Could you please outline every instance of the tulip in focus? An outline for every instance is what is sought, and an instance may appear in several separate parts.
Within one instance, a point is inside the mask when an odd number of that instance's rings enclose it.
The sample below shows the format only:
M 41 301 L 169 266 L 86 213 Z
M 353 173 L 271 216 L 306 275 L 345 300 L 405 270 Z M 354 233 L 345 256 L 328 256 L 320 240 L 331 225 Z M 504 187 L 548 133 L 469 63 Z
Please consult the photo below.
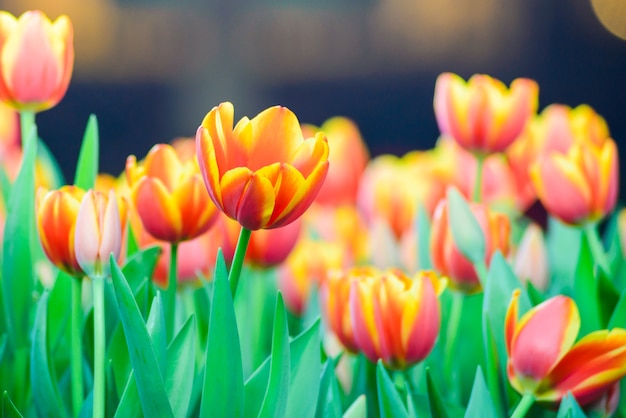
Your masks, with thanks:
M 159 240 L 175 243 L 195 238 L 208 230 L 217 219 L 219 212 L 212 203 L 203 185 L 196 159 L 182 161 L 173 147 L 167 144 L 156 144 L 150 151 L 143 162 L 137 163 L 135 156 L 129 156 L 126 163 L 126 177 L 131 190 L 131 199 L 145 230 L 155 238 Z
M 460 251 L 455 244 L 449 224 L 448 203 L 444 198 L 438 205 L 432 219 L 430 246 L 433 265 L 441 274 L 449 278 L 451 287 L 466 293 L 473 293 L 482 290 L 478 275 L 473 265 Z M 482 229 L 485 239 L 485 263 L 488 268 L 492 256 L 497 249 L 506 257 L 509 252 L 509 244 L 511 228 L 509 219 L 506 215 L 492 211 L 485 204 L 470 203 L 470 209 Z
M 452 137 L 459 145 L 469 151 L 485 154 L 504 151 L 521 133 L 526 123 L 537 110 L 538 102 L 538 86 L 533 80 L 522 78 L 514 79 L 509 89 L 501 82 L 487 75 L 477 74 L 473 76 L 466 82 L 456 74 L 444 73 L 437 78 L 434 96 L 434 109 L 440 131 L 443 135 Z
M 548 255 L 543 232 L 537 224 L 532 223 L 527 226 L 514 256 L 513 269 L 516 275 L 522 282 L 529 281 L 539 290 L 544 291 L 548 288 L 549 272 Z
M 109 193 L 108 197 L 104 194 L 89 189 L 82 199 L 77 215 L 74 242 L 76 260 L 84 272 L 91 278 L 107 277 L 110 273 L 110 256 L 113 252 L 116 261 L 120 257 L 123 225 L 122 225 L 116 197 L 112 189 Z
M 576 225 L 599 221 L 612 211 L 616 204 L 618 191 L 618 160 L 616 143 L 611 139 L 607 139 L 600 148 L 589 142 L 582 142 L 574 144 L 569 150 L 567 154 L 553 153 L 540 156 L 531 169 L 531 177 L 539 199 L 549 213 L 567 224 Z
M 71 22 L 65 14 L 52 23 L 42 11 L 28 11 L 17 18 L 6 12 L 0 10 L 0 100 L 19 111 L 38 112 L 46 110 L 56 105 L 66 93 L 72 73 L 74 60 L 73 29 Z
M 518 321 L 518 300 L 520 292 L 516 289 L 507 312 L 505 322 L 505 339 L 508 356 L 507 373 L 512 387 L 521 394 L 532 394 L 538 402 L 543 402 L 557 405 L 569 391 L 583 407 L 601 399 L 612 386 L 626 375 L 626 329 L 617 328 L 592 332 L 575 343 L 580 327 L 580 318 L 578 309 L 574 301 L 566 296 L 558 295 L 536 306 L 527 312 Z
M 371 279 L 352 281 L 349 300 L 350 314 L 355 340 L 358 347 L 370 361 L 376 362 L 380 359 L 389 368 L 402 370 L 425 359 L 431 351 L 438 337 L 440 325 L 440 305 L 439 296 L 445 287 L 446 281 L 441 279 L 432 271 L 420 271 L 413 277 L 408 277 L 399 270 L 389 270 L 385 272 L 372 272 Z
M 227 215 L 248 230 L 269 229 L 285 226 L 300 217 L 313 201 L 321 188 L 329 167 L 329 150 L 326 138 L 322 132 L 318 132 L 314 137 L 305 139 L 296 116 L 288 108 L 277 106 L 266 109 L 250 120 L 244 116 L 233 128 L 234 108 L 231 103 L 225 102 L 213 108 L 205 117 L 196 134 L 198 159 L 206 187 L 214 203 Z
M 320 128 L 310 125 L 302 125 L 304 137 L 314 136 L 316 131 L 321 131 L 326 135 L 330 149 L 329 160 L 329 170 L 325 181 L 315 200 L 319 204 L 337 206 L 355 204 L 359 181 L 369 159 L 369 153 L 357 125 L 349 119 L 344 117 L 334 117 L 324 122 Z

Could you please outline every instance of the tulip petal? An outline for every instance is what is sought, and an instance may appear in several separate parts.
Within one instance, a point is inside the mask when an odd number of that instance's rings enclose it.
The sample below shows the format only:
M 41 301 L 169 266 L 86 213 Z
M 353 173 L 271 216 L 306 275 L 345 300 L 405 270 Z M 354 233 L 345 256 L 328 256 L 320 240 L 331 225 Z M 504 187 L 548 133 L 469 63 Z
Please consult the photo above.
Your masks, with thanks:
M 76 258 L 82 269 L 86 272 L 92 272 L 98 258 L 102 231 L 102 226 L 99 221 L 98 210 L 96 204 L 96 197 L 93 190 L 89 190 L 83 198 L 77 215 L 74 242 L 74 246 Z
M 431 351 L 437 339 L 439 333 L 440 323 L 440 308 L 436 291 L 431 280 L 423 276 L 417 277 L 412 287 L 416 291 L 413 299 L 406 302 L 401 324 L 402 343 L 405 348 L 405 358 L 408 363 L 411 363 L 425 359 Z M 425 272 L 424 274 L 434 276 L 433 272 Z
M 216 151 L 213 140 L 208 131 L 205 127 L 200 126 L 197 131 L 196 136 L 197 154 L 200 170 L 207 190 L 214 203 L 220 208 L 224 208 L 224 204 L 220 184 L 221 178 L 220 169 L 218 165 Z M 222 158 L 226 158 L 224 156 L 222 150 Z M 225 170 L 224 165 L 222 169 Z
M 289 162 L 297 146 L 303 142 L 303 137 L 299 122 L 294 113 L 284 107 L 278 106 L 274 106 L 263 111 L 251 120 L 254 139 L 249 152 L 249 157 L 248 166 L 252 171 L 256 171 L 264 166 L 270 165 L 276 162 Z
M 101 228 L 102 237 L 99 247 L 99 257 L 104 266 L 109 264 L 109 255 L 113 253 L 116 260 L 119 259 L 121 248 L 122 236 L 122 227 L 119 210 L 115 194 L 112 189 L 109 193 L 103 221 Z M 109 275 L 107 271 L 105 275 Z
M 328 160 L 329 154 L 329 146 L 326 138 L 322 132 L 318 132 L 314 138 L 310 138 L 304 141 L 297 149 L 291 161 L 291 165 L 302 174 L 304 178 L 308 177 L 321 162 Z
M 222 199 L 222 209 L 226 215 L 233 219 L 237 220 L 237 211 L 244 191 L 253 174 L 247 167 L 238 167 L 231 170 L 227 171 L 221 179 L 218 187 L 221 189 Z
M 143 225 L 147 232 L 155 238 L 170 242 L 176 242 L 181 238 L 182 226 L 182 219 L 175 201 L 172 196 L 161 182 L 157 179 L 149 177 L 143 177 L 137 184 L 134 189 L 133 196 L 133 202 L 140 217 Z
M 372 284 L 364 281 L 358 281 L 354 280 L 351 284 L 349 300 L 350 316 L 355 340 L 359 348 L 370 360 L 375 361 L 378 357 L 379 345 L 380 347 L 379 339 L 380 337 L 376 329 L 373 304 Z
M 521 291 L 519 289 L 515 289 L 508 307 L 505 318 L 505 342 L 507 353 L 510 357 L 511 353 L 511 347 L 514 335 L 517 327 L 517 323 L 519 312 L 519 302 L 518 302 Z
M 187 240 L 196 237 L 209 229 L 217 219 L 218 214 L 218 210 L 211 200 L 199 175 L 195 174 L 183 180 L 173 194 L 173 199 L 178 206 L 182 221 L 182 234 Z
M 145 159 L 143 165 L 145 171 L 145 175 L 151 177 L 159 179 L 168 192 L 171 193 L 178 187 L 180 173 L 182 168 L 181 164 L 174 148 L 166 144 L 157 144 L 150 150 Z
M 242 227 L 252 230 L 262 229 L 266 227 L 272 215 L 275 203 L 273 186 L 267 178 L 252 174 L 244 190 L 236 212 L 236 218 Z

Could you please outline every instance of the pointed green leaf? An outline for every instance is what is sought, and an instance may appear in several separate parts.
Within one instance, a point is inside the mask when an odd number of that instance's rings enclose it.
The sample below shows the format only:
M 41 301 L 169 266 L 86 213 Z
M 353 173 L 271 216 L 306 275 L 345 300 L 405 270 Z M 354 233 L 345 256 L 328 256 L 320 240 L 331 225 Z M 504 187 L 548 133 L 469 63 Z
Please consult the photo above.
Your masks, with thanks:
M 455 243 L 461 253 L 475 264 L 482 263 L 485 258 L 485 253 L 486 249 L 485 238 L 480 225 L 473 214 L 468 203 L 456 188 L 449 188 L 447 192 L 448 206 L 448 220 L 450 229 Z
M 557 418 L 586 418 L 586 416 L 582 409 L 570 392 L 562 399 L 562 400 L 557 413 Z
M 2 418 L 23 418 L 22 416 L 11 400 L 6 390 L 3 394 L 2 405 Z
M 465 417 L 470 418 L 480 416 L 484 418 L 498 418 L 499 416 L 497 413 L 483 375 L 480 365 L 477 369 L 468 405 L 465 413 Z
M 527 281 L 526 284 L 526 290 L 530 301 L 532 306 L 536 306 L 544 301 L 544 298 L 541 292 L 535 287 L 531 281 Z
M 217 255 L 212 299 L 206 353 L 206 358 L 203 389 L 200 413 L 200 417 L 219 416 L 239 417 L 243 414 L 244 401 L 243 397 L 244 391 L 241 352 L 237 326 L 230 288 L 227 278 L 228 274 L 222 253 L 220 248 Z
M 597 268 L 595 271 L 597 279 L 598 293 L 598 299 L 603 302 L 598 304 L 600 312 L 600 324 L 601 328 L 605 328 L 611 318 L 611 316 L 620 298 L 620 293 L 602 268 Z
M 4 166 L 0 167 L 0 196 L 2 200 L 3 206 L 6 208 L 9 200 L 10 192 L 12 185 Z
M 325 363 L 322 370 L 322 374 L 320 384 L 320 388 L 315 417 L 320 418 L 324 417 L 331 418 L 337 418 L 342 416 L 341 400 L 337 380 L 335 375 L 333 362 L 329 359 Z
M 343 418 L 365 418 L 367 415 L 367 404 L 366 400 L 365 395 L 360 395 L 343 414 Z
M 573 280 L 576 274 L 578 255 L 580 251 L 582 235 L 582 230 L 578 228 L 566 225 L 551 216 L 548 220 L 548 232 L 546 237 L 549 265 L 554 287 L 559 290 L 571 290 L 573 287 Z
M 580 312 L 581 322 L 581 327 L 580 332 L 582 336 L 601 328 L 600 309 L 598 298 L 598 285 L 594 273 L 594 260 L 586 237 L 583 234 L 574 281 L 574 298 Z
M 418 252 L 417 256 L 419 268 L 423 270 L 432 268 L 431 254 L 430 249 L 430 234 L 431 228 L 429 216 L 424 205 L 419 205 L 417 217 L 415 225 L 417 241 L 418 242 L 417 247 Z
M 116 389 L 115 381 L 114 370 L 111 360 L 108 360 L 106 366 L 106 381 L 105 379 L 106 387 L 106 403 L 105 407 L 107 411 L 115 411 L 115 410 L 119 404 L 120 400 L 118 393 Z M 93 408 L 93 399 L 92 401 L 92 410 Z
M 134 293 L 136 293 L 138 288 L 145 279 L 152 277 L 156 264 L 162 252 L 161 248 L 157 246 L 152 246 L 139 251 L 135 253 L 129 258 L 126 261 L 122 269 L 122 271 Z
M 33 339 L 31 349 L 31 364 L 30 375 L 32 388 L 33 398 L 38 415 L 46 417 L 58 416 L 63 417 L 68 415 L 61 398 L 57 383 L 55 374 L 51 366 L 47 341 L 47 311 L 49 292 L 45 291 L 38 303 L 33 331 Z
M 2 361 L 6 347 L 7 339 L 7 335 L 6 333 L 1 335 L 0 338 L 0 363 L 1 365 Z
M 626 289 L 624 289 L 614 309 L 608 324 L 608 329 L 612 329 L 617 327 L 622 328 L 626 328 Z
M 431 376 L 428 367 L 425 372 L 426 378 L 427 388 L 429 403 L 430 404 L 431 416 L 434 418 L 444 418 L 448 417 L 448 413 L 445 406 L 443 401 L 441 395 L 435 386 Z
M 153 345 L 156 357 L 160 370 L 165 370 L 166 350 L 167 346 L 165 328 L 165 322 L 163 304 L 161 296 L 161 292 L 157 292 L 157 296 L 153 300 L 146 324 L 147 330 Z
M 144 415 L 152 417 L 174 417 L 169 404 L 155 350 L 140 312 L 127 281 L 112 254 L 110 258 L 112 279 L 118 306 L 120 318 L 123 325 L 133 367 L 138 390 Z
M 190 403 L 195 373 L 195 327 L 195 318 L 192 314 L 188 319 L 170 344 L 167 349 L 167 364 L 165 376 L 165 383 L 174 414 L 177 417 L 188 416 L 188 411 Z
M 384 418 L 403 417 L 409 417 L 406 409 L 394 384 L 389 377 L 381 361 L 379 361 L 377 365 L 377 383 L 379 404 L 380 416 Z
M 30 138 L 25 147 L 21 167 L 13 186 L 9 199 L 6 216 L 2 252 L 2 277 L 1 281 L 6 328 L 8 332 L 10 345 L 14 349 L 27 346 L 30 328 L 29 314 L 32 303 L 32 294 L 34 279 L 32 253 L 33 241 L 36 237 L 35 228 L 34 187 L 35 157 L 37 149 L 37 136 L 36 129 L 32 129 Z
M 318 318 L 310 327 L 301 334 L 290 344 L 291 360 L 290 384 L 286 412 L 286 416 L 297 416 L 301 418 L 314 417 L 315 413 L 319 390 L 321 369 L 320 354 L 320 322 Z
M 94 187 L 99 168 L 99 138 L 98 125 L 96 116 L 92 114 L 89 117 L 83 138 L 76 169 L 74 184 L 85 190 L 90 189 Z
M 45 172 L 47 176 L 46 180 L 50 184 L 50 188 L 53 189 L 59 188 L 63 185 L 66 184 L 63 173 L 58 162 L 43 140 L 38 140 L 37 151 L 37 157 L 36 157 L 38 164 L 43 167 L 43 172 Z
M 268 418 L 285 415 L 288 400 L 290 379 L 290 361 L 289 338 L 286 315 L 283 298 L 280 292 L 278 292 L 275 313 L 272 342 L 272 348 L 270 362 L 270 375 L 265 397 L 258 416 Z
M 116 410 L 114 417 L 117 418 L 130 418 L 135 417 L 140 418 L 143 416 L 141 407 L 141 403 L 135 379 L 134 371 L 132 370 L 128 377 L 127 382 Z
M 253 416 L 257 416 L 263 402 L 269 378 L 270 368 L 270 357 L 267 357 L 265 361 L 253 372 L 245 383 L 244 388 L 244 398 L 245 402 L 244 407 L 244 417 Z

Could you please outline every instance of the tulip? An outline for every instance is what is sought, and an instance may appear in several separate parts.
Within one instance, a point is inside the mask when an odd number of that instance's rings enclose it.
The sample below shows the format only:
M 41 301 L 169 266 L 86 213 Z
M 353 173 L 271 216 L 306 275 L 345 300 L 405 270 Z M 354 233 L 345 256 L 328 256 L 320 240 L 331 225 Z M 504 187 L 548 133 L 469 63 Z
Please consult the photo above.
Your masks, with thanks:
M 545 291 L 547 287 L 549 278 L 547 250 L 542 230 L 537 224 L 531 223 L 527 227 L 523 235 L 514 258 L 513 269 L 518 278 L 523 281 L 530 281 L 538 290 Z
M 581 406 L 585 406 L 602 398 L 614 383 L 618 382 L 626 373 L 626 329 L 617 328 L 592 332 L 575 343 L 580 328 L 580 318 L 578 309 L 574 301 L 566 296 L 560 295 L 553 297 L 529 310 L 518 322 L 518 301 L 520 290 L 515 290 L 505 318 L 505 342 L 508 355 L 507 374 L 512 387 L 521 394 L 532 394 L 537 401 L 554 404 L 558 404 L 567 393 L 571 392 Z
M 357 125 L 349 119 L 344 117 L 336 117 L 326 120 L 319 129 L 311 125 L 303 125 L 303 133 L 310 133 L 312 137 L 316 131 L 321 130 L 326 135 L 331 151 L 329 157 L 329 170 L 325 181 L 315 200 L 317 203 L 336 206 L 347 205 L 354 205 L 356 200 L 359 181 L 369 159 L 369 153 Z
M 536 111 L 538 104 L 538 86 L 533 80 L 522 78 L 514 80 L 509 89 L 501 82 L 486 75 L 478 74 L 471 77 L 467 83 L 460 76 L 450 73 L 443 73 L 437 78 L 434 97 L 434 109 L 438 125 L 442 134 L 451 137 L 461 146 L 469 151 L 485 154 L 504 151 L 520 134 L 528 120 Z
M 9 13 L 2 11 L 0 15 L 0 99 L 18 111 L 37 112 L 46 110 L 56 105 L 64 96 L 69 84 L 72 73 L 74 57 L 73 38 L 73 27 L 68 17 L 64 15 L 52 22 L 40 11 L 29 11 L 16 18 Z
M 320 131 L 314 137 L 305 140 L 296 117 L 288 108 L 277 106 L 266 109 L 250 120 L 244 117 L 233 128 L 234 106 L 227 102 L 214 107 L 205 117 L 196 134 L 198 159 L 206 187 L 213 201 L 226 215 L 235 220 L 246 230 L 270 229 L 285 226 L 301 216 L 314 200 L 324 181 L 329 167 L 328 158 L 329 153 L 327 139 Z
M 442 200 L 438 205 L 433 216 L 430 243 L 432 261 L 435 268 L 443 275 L 450 279 L 450 287 L 468 293 L 473 293 L 482 290 L 477 271 L 474 266 L 460 251 L 455 244 L 449 224 L 448 213 L 448 200 Z M 491 211 L 485 204 L 470 203 L 470 208 L 481 228 L 485 238 L 485 263 L 488 268 L 493 253 L 498 250 L 506 257 L 509 252 L 509 243 L 511 227 L 508 217 L 503 214 Z
M 75 277 L 84 275 L 83 270 L 77 259 L 75 251 L 75 231 L 78 214 L 85 191 L 75 186 L 64 186 L 59 189 L 46 193 L 42 191 L 38 192 L 37 219 L 40 240 L 44 251 L 49 260 L 60 269 Z
M 155 238 L 159 240 L 175 243 L 195 238 L 208 230 L 217 219 L 219 211 L 211 202 L 204 188 L 197 163 L 194 159 L 182 162 L 173 147 L 167 144 L 157 144 L 150 151 L 143 162 L 138 164 L 134 155 L 128 157 L 126 165 L 126 177 L 131 190 L 131 199 L 145 230 Z
M 85 273 L 90 277 L 107 277 L 110 273 L 110 253 L 114 254 L 115 259 L 119 259 L 122 241 L 122 225 L 116 197 L 112 189 L 107 196 L 101 193 L 89 190 L 82 199 L 76 221 L 74 243 L 77 262 Z
M 614 209 L 616 203 L 618 190 L 618 162 L 617 149 L 615 143 L 612 139 L 607 139 L 600 148 L 589 142 L 583 142 L 575 143 L 565 155 L 554 152 L 540 157 L 531 168 L 531 177 L 540 200 L 549 213 L 565 223 L 572 225 L 580 225 L 590 222 L 597 222 Z
M 390 270 L 386 272 L 374 272 L 371 278 L 367 280 L 352 281 L 349 298 L 351 319 L 355 340 L 359 349 L 373 362 L 380 360 L 388 367 L 394 369 L 404 369 L 425 359 L 433 348 L 439 333 L 440 323 L 440 302 L 438 297 L 445 287 L 445 280 L 439 279 L 435 273 L 430 271 L 421 271 L 411 278 L 398 270 Z

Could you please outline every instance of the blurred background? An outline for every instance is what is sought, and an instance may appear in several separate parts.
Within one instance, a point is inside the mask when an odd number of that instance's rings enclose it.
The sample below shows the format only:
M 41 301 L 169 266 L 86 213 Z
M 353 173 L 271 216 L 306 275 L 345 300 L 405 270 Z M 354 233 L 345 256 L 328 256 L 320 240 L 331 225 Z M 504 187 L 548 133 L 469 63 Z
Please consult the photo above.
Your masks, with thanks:
M 540 85 L 540 110 L 553 102 L 574 106 L 586 102 L 607 119 L 612 135 L 622 146 L 622 168 L 626 135 L 626 0 L 471 0 L 55 0 L 0 0 L 0 7 L 16 15 L 30 9 L 41 9 L 52 19 L 66 13 L 74 23 L 76 62 L 68 93 L 58 106 L 37 116 L 40 133 L 61 164 L 67 178 L 72 178 L 82 134 L 89 114 L 96 113 L 100 126 L 102 172 L 121 173 L 129 153 L 142 158 L 155 142 L 168 142 L 178 136 L 193 136 L 207 111 L 222 101 L 233 101 L 237 118 L 254 115 L 271 105 L 280 104 L 294 110 L 300 121 L 318 125 L 336 114 L 352 118 L 359 126 L 373 155 L 384 153 L 403 154 L 409 150 L 431 148 L 438 135 L 432 104 L 436 76 L 447 70 L 467 78 L 476 73 L 487 73 L 509 84 L 516 77 L 534 78 Z

